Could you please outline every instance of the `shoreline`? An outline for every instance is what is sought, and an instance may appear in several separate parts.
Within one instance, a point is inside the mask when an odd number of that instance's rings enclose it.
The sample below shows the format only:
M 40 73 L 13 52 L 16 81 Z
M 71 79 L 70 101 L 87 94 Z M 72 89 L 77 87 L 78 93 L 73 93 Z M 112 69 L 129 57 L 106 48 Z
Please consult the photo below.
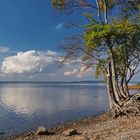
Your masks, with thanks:
M 115 140 L 134 139 L 139 140 L 140 136 L 140 116 L 130 117 L 113 118 L 108 114 L 110 113 L 106 112 L 96 116 L 90 117 L 84 119 L 78 120 L 74 122 L 67 122 L 65 123 L 49 129 L 48 130 L 52 132 L 55 132 L 55 134 L 49 136 L 45 135 L 36 135 L 36 132 L 29 132 L 22 134 L 14 135 L 6 138 L 0 139 L 3 140 L 47 140 L 92 140 L 103 140 L 101 139 L 110 140 Z M 76 130 L 79 132 L 77 134 L 70 136 L 66 136 L 65 137 L 64 132 L 72 129 Z
M 64 130 L 72 128 L 73 126 L 77 126 L 82 123 L 82 124 L 86 122 L 87 124 L 88 120 L 89 120 L 97 118 L 103 115 L 108 113 L 109 112 L 104 112 L 104 111 L 100 113 L 99 114 L 88 117 L 85 117 L 80 119 L 69 121 L 64 122 L 57 125 L 46 128 L 50 131 L 56 131 L 56 134 L 61 134 Z M 30 132 L 30 130 L 26 132 L 21 132 L 9 135 L 7 133 L 6 136 L 4 132 L 1 133 L 4 133 L 0 135 L 0 140 L 2 139 L 3 140 L 10 140 L 21 137 L 26 137 L 28 135 L 35 135 L 36 131 L 37 130 L 31 130 Z

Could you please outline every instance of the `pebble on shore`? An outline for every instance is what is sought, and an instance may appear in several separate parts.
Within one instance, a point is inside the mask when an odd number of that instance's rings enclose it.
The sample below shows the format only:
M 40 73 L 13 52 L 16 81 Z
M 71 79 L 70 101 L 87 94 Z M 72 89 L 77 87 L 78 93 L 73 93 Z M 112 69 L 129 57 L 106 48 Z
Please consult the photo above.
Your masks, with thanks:
M 36 132 L 36 135 L 51 135 L 55 134 L 55 132 L 51 132 L 46 129 L 46 128 L 42 126 L 38 128 Z

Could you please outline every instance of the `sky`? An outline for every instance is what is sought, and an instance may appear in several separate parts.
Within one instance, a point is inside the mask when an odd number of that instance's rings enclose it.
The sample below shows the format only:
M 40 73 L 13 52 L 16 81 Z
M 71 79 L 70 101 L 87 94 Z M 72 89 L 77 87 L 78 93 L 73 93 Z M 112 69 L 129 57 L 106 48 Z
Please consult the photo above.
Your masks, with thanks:
M 62 67 L 59 66 L 57 62 L 59 60 L 61 61 L 63 57 L 63 53 L 59 46 L 59 44 L 63 41 L 64 37 L 69 35 L 81 33 L 82 31 L 81 29 L 71 30 L 65 28 L 65 24 L 73 20 L 77 22 L 81 22 L 81 19 L 79 19 L 75 16 L 71 17 L 71 16 L 57 14 L 53 8 L 51 4 L 50 0 L 26 0 L 22 1 L 16 0 L 1 0 L 0 3 L 0 81 L 23 81 L 21 80 L 28 81 L 60 81 L 93 80 L 95 74 L 90 70 L 84 72 L 79 68 L 83 66 L 73 65 L 69 63 Z
M 0 0 L 0 81 L 45 81 L 74 81 L 91 80 L 95 80 L 95 75 L 93 70 L 91 69 L 84 71 L 84 67 L 81 65 L 75 65 L 68 63 L 62 67 L 59 66 L 57 61 L 63 59 L 63 52 L 58 45 L 63 41 L 64 37 L 69 35 L 82 33 L 83 31 L 82 29 L 78 29 L 72 30 L 65 28 L 65 24 L 71 21 L 76 21 L 74 22 L 80 23 L 84 21 L 77 16 L 60 15 L 55 12 L 51 4 L 50 0 Z M 140 76 L 137 76 L 136 79 L 137 81 L 140 77 Z

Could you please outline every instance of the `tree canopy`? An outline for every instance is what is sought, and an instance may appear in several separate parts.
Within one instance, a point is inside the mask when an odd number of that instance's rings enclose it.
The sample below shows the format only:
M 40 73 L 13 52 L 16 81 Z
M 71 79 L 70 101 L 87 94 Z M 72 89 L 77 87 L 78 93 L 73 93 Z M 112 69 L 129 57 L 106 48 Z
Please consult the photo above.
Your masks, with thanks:
M 79 38 L 73 37 L 71 41 L 64 47 L 67 52 L 67 58 L 72 58 L 72 56 L 80 56 L 77 52 L 83 51 L 83 60 L 88 68 L 93 66 L 96 67 L 96 77 L 102 75 L 107 85 L 110 105 L 110 108 L 114 115 L 115 116 L 122 114 L 127 114 L 131 112 L 134 114 L 140 114 L 140 95 L 138 94 L 136 99 L 128 105 L 128 100 L 131 96 L 128 88 L 128 84 L 135 74 L 139 71 L 138 68 L 140 61 L 140 11 L 139 13 L 140 7 L 140 0 L 52 0 L 52 3 L 57 10 L 62 11 L 72 10 L 76 9 L 86 18 L 88 22 L 84 26 L 84 33 Z M 133 110 L 132 108 L 133 103 Z

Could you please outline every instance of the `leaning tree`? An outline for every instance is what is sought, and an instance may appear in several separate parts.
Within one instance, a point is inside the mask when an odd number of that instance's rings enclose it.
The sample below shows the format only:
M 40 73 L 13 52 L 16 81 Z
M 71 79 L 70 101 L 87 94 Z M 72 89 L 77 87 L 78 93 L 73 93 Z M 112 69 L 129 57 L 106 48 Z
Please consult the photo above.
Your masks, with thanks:
M 139 13 L 140 5 L 140 0 L 52 0 L 52 3 L 57 10 L 62 11 L 66 11 L 66 13 L 73 13 L 70 11 L 81 13 L 86 20 L 83 27 L 85 32 L 79 36 L 75 36 L 67 37 L 63 45 L 66 52 L 65 60 L 71 60 L 82 56 L 83 64 L 85 64 L 85 69 L 92 67 L 96 68 L 96 76 L 102 76 L 107 86 L 110 107 L 110 111 L 114 116 L 127 115 L 140 115 L 140 93 L 130 94 L 128 86 L 129 83 L 135 74 L 139 72 L 140 54 L 140 23 L 139 19 L 140 15 Z

